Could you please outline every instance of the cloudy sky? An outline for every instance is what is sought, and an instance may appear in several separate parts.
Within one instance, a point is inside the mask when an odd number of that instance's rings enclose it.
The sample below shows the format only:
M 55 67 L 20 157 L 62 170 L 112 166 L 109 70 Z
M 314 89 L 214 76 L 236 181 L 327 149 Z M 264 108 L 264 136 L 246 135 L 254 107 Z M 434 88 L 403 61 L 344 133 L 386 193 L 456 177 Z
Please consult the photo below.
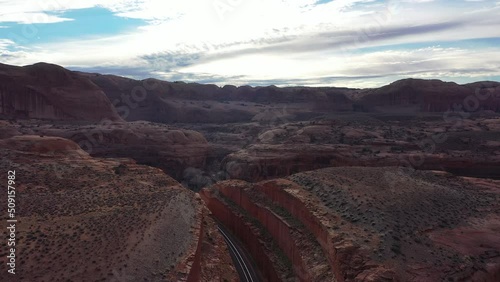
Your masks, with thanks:
M 434 78 L 461 83 L 482 80 L 500 80 L 500 1 L 464 0 L 410 0 L 392 1 L 370 0 L 96 0 L 0 0 L 0 62 L 17 65 L 26 65 L 42 61 L 58 64 L 74 70 L 115 74 L 137 78 L 154 77 L 167 80 L 179 80 L 218 84 L 287 85 L 374 87 L 406 77 Z

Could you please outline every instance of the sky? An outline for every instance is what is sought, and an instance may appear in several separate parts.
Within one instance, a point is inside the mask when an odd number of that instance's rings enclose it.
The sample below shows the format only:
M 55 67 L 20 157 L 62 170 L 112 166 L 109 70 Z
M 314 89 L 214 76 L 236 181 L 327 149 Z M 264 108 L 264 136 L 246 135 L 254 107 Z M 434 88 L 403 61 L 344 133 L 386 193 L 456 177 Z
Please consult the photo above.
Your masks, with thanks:
M 119 75 L 139 79 L 153 77 L 165 80 L 238 85 L 273 85 L 282 86 L 301 85 L 312 86 L 377 87 L 404 78 L 438 79 L 460 83 L 487 80 L 500 81 L 500 1 L 474 0 L 404 0 L 396 1 L 366 0 L 109 0 L 0 0 L 0 63 L 16 65 L 26 65 L 42 62 L 54 63 L 73 70 Z

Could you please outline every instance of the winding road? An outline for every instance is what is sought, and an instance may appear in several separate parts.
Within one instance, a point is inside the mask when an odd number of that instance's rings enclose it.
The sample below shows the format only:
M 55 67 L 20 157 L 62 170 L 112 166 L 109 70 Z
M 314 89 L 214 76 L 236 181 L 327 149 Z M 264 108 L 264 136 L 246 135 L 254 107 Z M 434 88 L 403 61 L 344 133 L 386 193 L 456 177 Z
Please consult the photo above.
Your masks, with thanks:
M 223 226 L 219 224 L 218 229 L 223 236 L 229 249 L 232 259 L 240 277 L 240 281 L 247 282 L 261 282 L 262 280 L 257 269 L 244 248 L 241 245 L 240 241 L 238 240 L 229 232 Z

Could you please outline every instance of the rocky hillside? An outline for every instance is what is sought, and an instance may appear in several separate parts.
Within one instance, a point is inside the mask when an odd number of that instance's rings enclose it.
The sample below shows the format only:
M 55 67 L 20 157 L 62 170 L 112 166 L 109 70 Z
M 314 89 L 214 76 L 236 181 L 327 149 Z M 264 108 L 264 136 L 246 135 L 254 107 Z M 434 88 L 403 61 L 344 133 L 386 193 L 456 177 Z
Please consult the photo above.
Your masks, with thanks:
M 121 119 L 113 106 L 103 91 L 88 79 L 59 66 L 43 63 L 22 67 L 17 67 L 0 64 L 0 116 L 12 118 L 34 118 L 58 120 L 93 121 L 99 121 L 106 119 L 115 121 Z
M 262 261 L 269 260 L 268 264 L 259 265 L 262 272 L 281 276 L 282 281 L 384 281 L 496 281 L 500 278 L 500 238 L 496 235 L 500 226 L 499 208 L 500 198 L 500 181 L 458 177 L 439 172 L 424 172 L 391 167 L 372 168 L 366 167 L 330 168 L 296 174 L 284 179 L 278 179 L 252 184 L 241 181 L 226 181 L 205 189 L 200 194 L 214 214 L 246 244 Z M 287 275 L 282 265 L 288 265 L 291 273 Z
M 1 172 L 15 171 L 16 202 L 19 208 L 16 215 L 18 222 L 16 226 L 17 244 L 17 281 L 216 281 L 234 281 L 237 275 L 223 240 L 200 198 L 158 169 L 139 165 L 129 159 L 97 159 L 91 157 L 72 141 L 57 137 L 45 137 L 24 135 L 0 140 Z M 0 260 L 5 266 L 8 254 L 2 254 Z M 202 248 L 209 242 L 217 244 Z

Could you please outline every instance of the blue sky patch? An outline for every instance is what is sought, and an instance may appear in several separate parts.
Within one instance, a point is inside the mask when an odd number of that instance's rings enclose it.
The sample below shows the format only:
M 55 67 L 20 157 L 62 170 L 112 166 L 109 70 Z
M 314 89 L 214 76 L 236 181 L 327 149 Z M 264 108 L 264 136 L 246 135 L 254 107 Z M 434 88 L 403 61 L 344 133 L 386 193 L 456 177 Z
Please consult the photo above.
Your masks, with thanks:
M 0 38 L 4 38 L 12 40 L 16 43 L 22 45 L 27 45 L 45 43 L 61 40 L 81 39 L 82 38 L 96 36 L 106 36 L 119 34 L 146 24 L 144 20 L 124 18 L 115 15 L 110 11 L 103 8 L 95 7 L 86 9 L 72 10 L 61 13 L 52 13 L 60 17 L 72 19 L 71 21 L 67 21 L 55 23 L 20 24 L 9 22 L 1 24 L 7 28 L 0 28 Z
M 316 5 L 325 4 L 332 1 L 333 0 L 319 0 L 315 3 Z

